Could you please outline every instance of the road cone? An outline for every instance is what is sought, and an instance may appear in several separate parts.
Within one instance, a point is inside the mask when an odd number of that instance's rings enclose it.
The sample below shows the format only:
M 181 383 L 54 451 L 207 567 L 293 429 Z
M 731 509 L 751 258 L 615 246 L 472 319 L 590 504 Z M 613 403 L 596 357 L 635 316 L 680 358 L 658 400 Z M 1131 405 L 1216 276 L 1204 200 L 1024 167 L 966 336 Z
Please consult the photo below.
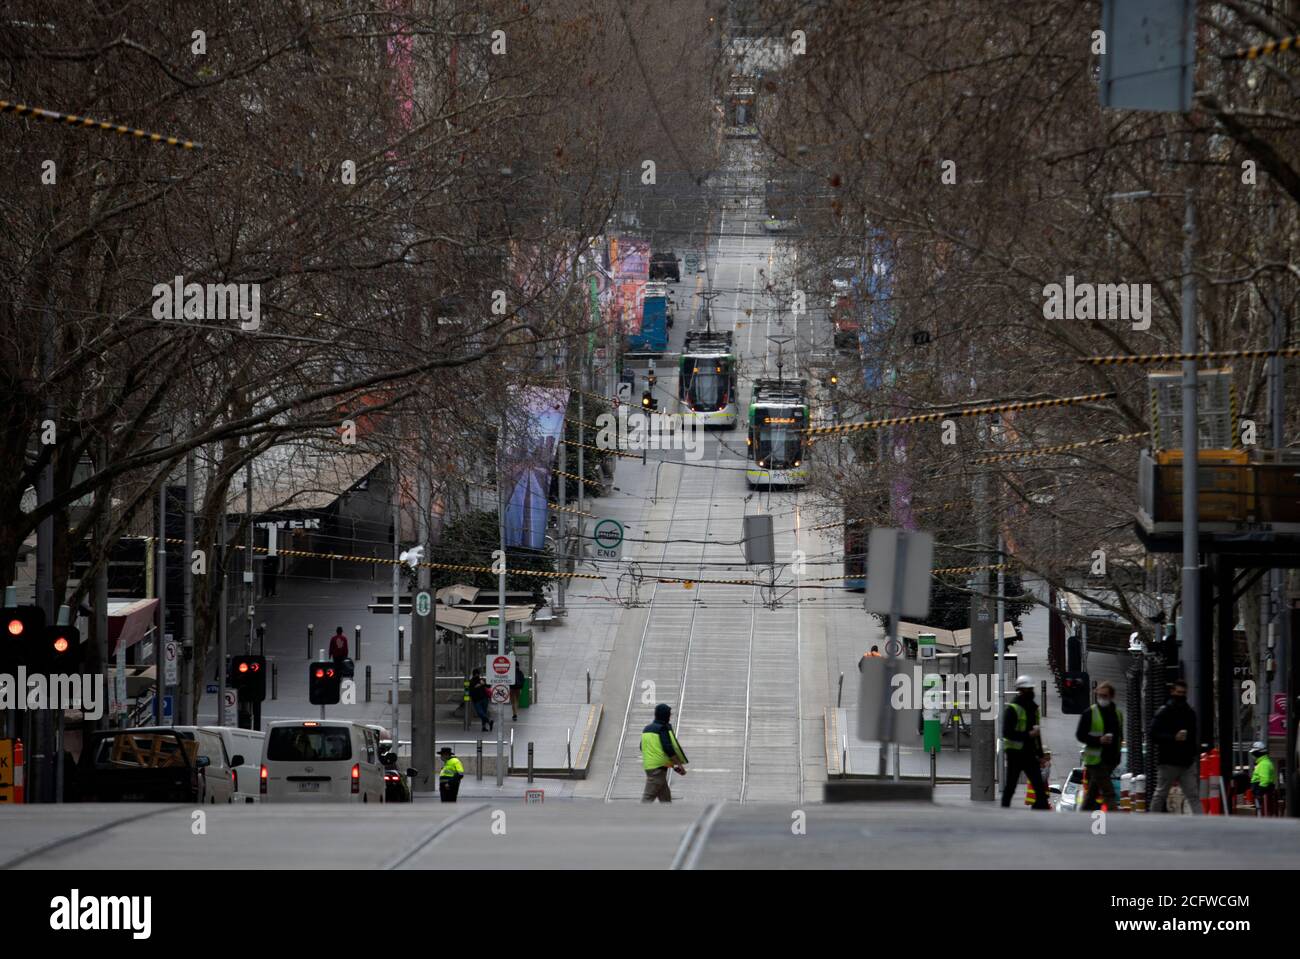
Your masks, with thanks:
M 1032 782 L 1026 781 L 1026 790 L 1024 802 L 1026 806 L 1032 806 L 1036 799 L 1036 794 Z

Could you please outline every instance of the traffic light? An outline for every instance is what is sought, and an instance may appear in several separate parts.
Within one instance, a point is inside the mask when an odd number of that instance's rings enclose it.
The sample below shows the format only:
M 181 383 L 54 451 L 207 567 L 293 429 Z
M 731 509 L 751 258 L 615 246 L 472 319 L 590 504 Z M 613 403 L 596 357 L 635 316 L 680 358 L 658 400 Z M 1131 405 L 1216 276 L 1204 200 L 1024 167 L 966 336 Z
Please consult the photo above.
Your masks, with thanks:
M 644 410 L 653 411 L 657 410 L 657 400 L 654 399 L 650 390 L 644 390 L 642 396 L 642 404 Z
M 837 385 L 839 381 L 838 378 L 838 374 L 832 373 L 829 378 L 829 385 L 833 387 Z
M 264 702 L 266 695 L 266 661 L 263 655 L 241 655 L 232 658 L 231 669 L 231 686 L 239 691 L 240 698 L 243 702 L 254 703 Z
M 338 667 L 332 661 L 320 661 L 309 664 L 309 702 L 316 705 L 331 705 L 339 703 L 342 676 Z
M 29 665 L 33 652 L 39 647 L 45 624 L 44 610 L 36 606 L 14 606 L 3 609 L 3 631 L 0 635 L 0 671 L 13 673 L 19 665 Z
M 68 625 L 54 625 L 45 627 L 41 634 L 41 642 L 30 645 L 29 667 L 49 674 L 69 674 L 77 671 L 81 663 L 82 649 L 80 632 L 76 627 Z
M 1091 688 L 1088 672 L 1071 672 L 1067 671 L 1062 677 L 1062 713 L 1069 715 L 1078 715 L 1087 711 L 1090 705 Z

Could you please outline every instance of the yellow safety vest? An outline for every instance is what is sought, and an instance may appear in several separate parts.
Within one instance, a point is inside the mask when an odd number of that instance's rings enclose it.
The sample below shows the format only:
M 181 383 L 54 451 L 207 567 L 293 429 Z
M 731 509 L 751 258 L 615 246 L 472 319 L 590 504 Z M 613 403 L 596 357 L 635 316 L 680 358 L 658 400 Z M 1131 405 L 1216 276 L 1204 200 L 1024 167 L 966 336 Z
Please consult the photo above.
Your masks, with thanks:
M 649 770 L 672 766 L 677 763 L 685 761 L 685 755 L 679 744 L 674 731 L 670 730 L 669 735 L 672 745 L 674 758 L 670 758 L 668 754 L 663 749 L 659 734 L 654 732 L 642 732 L 641 747 L 644 770 Z
M 1090 732 L 1094 735 L 1100 735 L 1104 733 L 1104 724 L 1101 714 L 1101 709 L 1095 702 L 1090 708 L 1091 715 L 1090 726 Z M 1097 765 L 1101 761 L 1103 746 L 1099 745 L 1087 745 L 1083 751 L 1085 766 Z M 1123 715 L 1121 710 L 1116 706 L 1117 721 L 1121 732 L 1123 728 Z
M 464 775 L 464 768 L 459 758 L 453 755 L 444 764 L 440 774 L 440 778 L 451 779 L 458 775 Z
M 1263 755 L 1257 759 L 1250 781 L 1251 785 L 1257 785 L 1263 788 L 1269 788 L 1277 783 L 1277 773 L 1275 765 L 1269 756 Z
M 1026 732 L 1028 727 L 1028 715 L 1026 710 L 1018 703 L 1012 702 L 1008 704 L 1016 713 L 1016 732 Z M 1013 740 L 1003 737 L 1003 748 L 1006 750 L 1017 750 L 1023 748 L 1024 742 L 1020 740 Z

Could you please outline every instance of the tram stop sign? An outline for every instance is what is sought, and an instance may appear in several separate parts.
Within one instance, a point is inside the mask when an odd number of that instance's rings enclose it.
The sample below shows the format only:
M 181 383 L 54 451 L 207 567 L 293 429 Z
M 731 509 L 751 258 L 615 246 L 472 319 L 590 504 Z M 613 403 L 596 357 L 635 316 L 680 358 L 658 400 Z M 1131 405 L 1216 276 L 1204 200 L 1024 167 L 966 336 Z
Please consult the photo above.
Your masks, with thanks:
M 432 600 L 429 592 L 425 591 L 421 591 L 416 595 L 415 602 L 415 610 L 416 614 L 422 617 L 429 615 L 432 605 Z
M 593 536 L 595 547 L 595 559 L 605 561 L 617 561 L 621 560 L 624 535 L 624 529 L 619 521 L 609 518 L 598 520 L 594 527 Z

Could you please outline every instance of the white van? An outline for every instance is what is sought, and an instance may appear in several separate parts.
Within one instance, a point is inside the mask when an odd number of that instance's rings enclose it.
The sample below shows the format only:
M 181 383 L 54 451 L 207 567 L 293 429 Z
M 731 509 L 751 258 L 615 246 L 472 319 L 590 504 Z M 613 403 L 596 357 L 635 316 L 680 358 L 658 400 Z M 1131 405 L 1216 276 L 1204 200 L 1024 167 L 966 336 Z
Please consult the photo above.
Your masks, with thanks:
M 383 802 L 385 794 L 384 770 L 380 760 L 379 735 L 376 728 L 344 720 L 299 720 L 271 722 L 266 733 L 259 777 L 259 791 L 262 802 Z
M 206 804 L 234 803 L 234 773 L 224 741 L 217 727 L 175 726 L 171 728 L 184 736 L 191 737 L 197 741 L 197 755 L 200 761 L 206 757 L 207 763 L 201 763 L 200 775 L 203 786 L 201 801 Z
M 198 728 L 220 735 L 224 746 L 232 774 L 234 803 L 254 803 L 260 799 L 258 782 L 265 737 L 263 731 L 226 726 L 206 726 Z

